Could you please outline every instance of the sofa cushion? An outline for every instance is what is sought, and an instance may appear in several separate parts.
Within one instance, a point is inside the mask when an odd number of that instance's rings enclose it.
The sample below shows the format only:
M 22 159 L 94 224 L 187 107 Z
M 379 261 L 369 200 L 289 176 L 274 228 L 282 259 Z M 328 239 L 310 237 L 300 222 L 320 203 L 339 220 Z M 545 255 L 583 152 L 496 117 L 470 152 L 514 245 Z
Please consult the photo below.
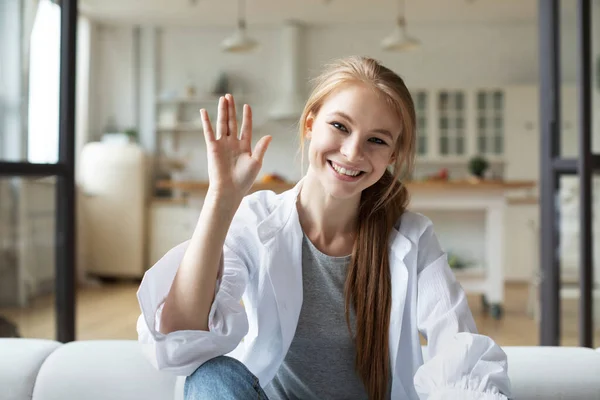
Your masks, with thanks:
M 600 358 L 598 352 L 590 348 L 570 347 L 541 347 L 504 347 L 508 359 L 508 369 L 515 397 L 522 400 L 537 399 L 561 399 L 565 400 L 576 399 L 600 399 Z
M 0 400 L 15 400 L 30 399 L 33 392 L 38 372 L 47 357 L 62 344 L 52 340 L 5 338 L 0 339 L 0 389 Z M 10 391 L 5 389 L 10 387 Z
M 141 352 L 139 344 L 135 341 L 119 340 L 110 341 L 78 341 L 65 344 L 49 356 L 40 370 L 33 394 L 33 400 L 132 400 L 136 399 L 153 400 L 173 399 L 175 377 L 158 371 L 148 362 Z

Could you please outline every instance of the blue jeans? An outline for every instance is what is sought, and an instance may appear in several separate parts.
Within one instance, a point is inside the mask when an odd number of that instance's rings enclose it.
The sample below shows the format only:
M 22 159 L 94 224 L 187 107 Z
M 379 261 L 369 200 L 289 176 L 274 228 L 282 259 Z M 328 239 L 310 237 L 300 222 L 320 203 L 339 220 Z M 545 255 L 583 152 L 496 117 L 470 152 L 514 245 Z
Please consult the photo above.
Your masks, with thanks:
M 251 373 L 244 364 L 233 358 L 226 356 L 219 356 L 208 361 L 199 367 L 193 374 L 186 378 L 184 388 L 184 400 L 269 400 L 260 385 L 258 378 Z

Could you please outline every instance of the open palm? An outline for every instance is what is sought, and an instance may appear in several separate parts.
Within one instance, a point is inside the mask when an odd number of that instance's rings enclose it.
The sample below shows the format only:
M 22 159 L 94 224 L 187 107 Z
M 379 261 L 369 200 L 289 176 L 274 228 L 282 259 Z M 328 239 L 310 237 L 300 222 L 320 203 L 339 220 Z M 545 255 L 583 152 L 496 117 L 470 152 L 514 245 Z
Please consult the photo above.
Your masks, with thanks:
M 262 137 L 255 146 L 253 152 L 251 148 L 252 132 L 252 112 L 249 105 L 244 105 L 241 129 L 239 136 L 234 98 L 229 94 L 219 99 L 216 136 L 206 110 L 200 110 L 208 156 L 209 189 L 224 196 L 232 196 L 239 201 L 248 192 L 260 171 L 265 153 L 271 140 L 271 136 Z

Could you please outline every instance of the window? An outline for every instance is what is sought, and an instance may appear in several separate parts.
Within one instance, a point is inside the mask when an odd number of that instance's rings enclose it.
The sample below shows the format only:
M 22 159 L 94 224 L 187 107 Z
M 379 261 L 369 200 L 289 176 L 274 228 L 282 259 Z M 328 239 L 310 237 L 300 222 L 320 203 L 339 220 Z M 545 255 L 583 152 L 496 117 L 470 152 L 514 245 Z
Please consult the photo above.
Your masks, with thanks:
M 29 92 L 28 137 L 28 161 L 35 163 L 56 163 L 58 158 L 59 108 L 59 95 L 60 39 L 60 7 L 49 0 L 40 0 L 39 6 L 32 32 L 30 47 Z

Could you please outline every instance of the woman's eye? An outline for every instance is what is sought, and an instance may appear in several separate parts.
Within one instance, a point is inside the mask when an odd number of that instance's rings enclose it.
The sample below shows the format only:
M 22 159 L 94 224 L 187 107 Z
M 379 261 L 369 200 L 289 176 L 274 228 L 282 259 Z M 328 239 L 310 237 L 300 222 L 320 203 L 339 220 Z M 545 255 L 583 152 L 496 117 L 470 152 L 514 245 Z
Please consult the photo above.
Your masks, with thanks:
M 371 142 L 382 145 L 384 145 L 388 144 L 384 141 L 378 138 L 373 138 L 369 139 Z
M 348 132 L 347 128 L 343 125 L 337 122 L 332 122 L 331 125 L 335 127 L 335 128 L 344 132 Z

